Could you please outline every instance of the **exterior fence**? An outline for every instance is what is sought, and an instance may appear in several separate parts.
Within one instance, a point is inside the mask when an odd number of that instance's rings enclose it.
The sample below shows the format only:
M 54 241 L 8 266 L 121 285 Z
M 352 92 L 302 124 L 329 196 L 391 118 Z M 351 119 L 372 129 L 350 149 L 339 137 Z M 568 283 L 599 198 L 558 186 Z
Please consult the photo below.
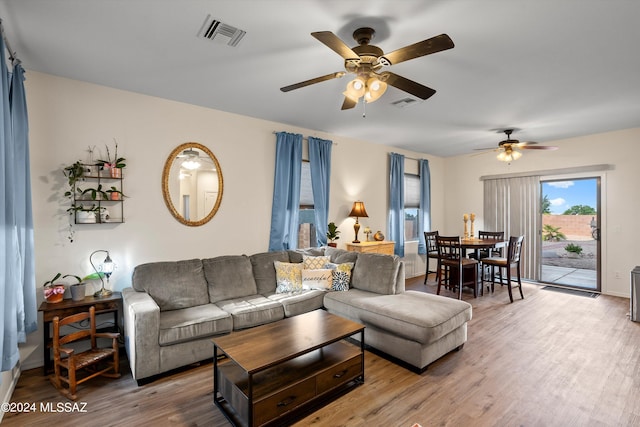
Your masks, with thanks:
M 597 221 L 597 215 L 556 215 L 544 214 L 542 220 L 543 226 L 547 224 L 557 228 L 566 236 L 567 240 L 592 240 L 591 220 Z

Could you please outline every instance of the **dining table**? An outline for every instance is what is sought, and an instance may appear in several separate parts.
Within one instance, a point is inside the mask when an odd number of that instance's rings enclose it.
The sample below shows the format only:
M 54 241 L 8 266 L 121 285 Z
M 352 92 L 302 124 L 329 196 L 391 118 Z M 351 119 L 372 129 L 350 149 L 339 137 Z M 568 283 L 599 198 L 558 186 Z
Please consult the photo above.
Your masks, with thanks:
M 473 250 L 475 253 L 475 259 L 479 260 L 478 269 L 479 269 L 478 276 L 478 284 L 481 294 L 483 294 L 483 273 L 480 261 L 480 249 L 495 249 L 505 247 L 508 245 L 508 240 L 503 239 L 485 238 L 482 239 L 478 238 L 462 238 L 461 243 L 462 255 L 467 257 L 467 250 Z
M 476 257 L 479 262 L 479 253 L 481 249 L 500 248 L 507 246 L 509 240 L 501 239 L 497 239 L 489 238 L 485 239 L 475 238 L 462 238 L 461 241 L 461 247 L 463 251 L 463 255 L 466 256 L 467 250 L 471 250 L 475 251 Z

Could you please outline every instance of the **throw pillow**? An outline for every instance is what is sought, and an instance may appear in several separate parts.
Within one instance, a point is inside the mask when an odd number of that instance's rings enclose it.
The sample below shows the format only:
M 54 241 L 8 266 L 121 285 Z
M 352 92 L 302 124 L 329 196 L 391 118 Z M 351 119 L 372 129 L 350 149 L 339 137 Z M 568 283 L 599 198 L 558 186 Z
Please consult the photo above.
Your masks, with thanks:
M 289 293 L 303 290 L 302 289 L 302 263 L 287 263 L 278 261 L 274 261 L 274 265 L 276 270 L 276 293 Z
M 354 263 L 343 263 L 339 264 L 329 263 L 324 267 L 332 270 L 332 279 L 331 290 L 336 291 L 348 291 L 350 283 L 351 275 L 351 270 L 353 269 Z
M 313 269 L 311 270 L 319 269 L 323 269 L 326 264 L 330 262 L 329 256 L 309 256 L 303 255 L 303 269 Z
M 330 290 L 332 286 L 333 270 L 331 269 L 302 269 L 302 283 L 303 289 Z

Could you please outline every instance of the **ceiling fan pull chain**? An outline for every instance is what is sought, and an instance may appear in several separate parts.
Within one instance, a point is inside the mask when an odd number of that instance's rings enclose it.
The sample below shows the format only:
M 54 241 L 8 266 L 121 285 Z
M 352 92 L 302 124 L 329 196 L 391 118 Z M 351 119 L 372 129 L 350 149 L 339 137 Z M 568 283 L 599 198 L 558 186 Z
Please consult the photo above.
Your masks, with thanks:
M 363 107 L 363 113 L 362 117 L 365 118 L 366 118 L 366 106 L 367 102 L 363 99 L 362 103 Z

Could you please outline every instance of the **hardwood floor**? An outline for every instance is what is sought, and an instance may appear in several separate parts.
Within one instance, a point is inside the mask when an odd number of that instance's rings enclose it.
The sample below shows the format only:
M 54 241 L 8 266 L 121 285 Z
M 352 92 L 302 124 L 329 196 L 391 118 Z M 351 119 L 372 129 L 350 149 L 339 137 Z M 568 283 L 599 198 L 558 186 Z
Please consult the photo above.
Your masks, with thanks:
M 365 383 L 295 424 L 299 426 L 411 426 L 415 423 L 430 426 L 640 426 L 640 324 L 628 320 L 629 299 L 606 296 L 590 298 L 545 291 L 536 285 L 524 283 L 525 298 L 510 305 L 506 289 L 498 287 L 494 293 L 475 298 L 466 290 L 463 298 L 473 305 L 473 318 L 468 327 L 469 340 L 461 351 L 452 353 L 435 362 L 420 376 L 367 351 L 365 359 Z M 35 413 L 5 414 L 2 426 L 44 426 L 61 423 L 66 426 L 98 425 L 103 426 L 229 426 L 227 422 L 212 402 L 212 364 L 206 364 L 164 377 L 139 388 L 124 365 L 124 376 L 118 380 L 96 379 L 83 384 L 78 390 L 79 402 L 86 402 L 86 413 L 48 413 L 40 411 L 40 403 L 69 402 L 60 396 L 38 369 L 23 372 L 11 402 L 34 402 L 39 407 Z M 407 288 L 434 293 L 435 285 L 424 286 L 421 278 L 407 280 Z

